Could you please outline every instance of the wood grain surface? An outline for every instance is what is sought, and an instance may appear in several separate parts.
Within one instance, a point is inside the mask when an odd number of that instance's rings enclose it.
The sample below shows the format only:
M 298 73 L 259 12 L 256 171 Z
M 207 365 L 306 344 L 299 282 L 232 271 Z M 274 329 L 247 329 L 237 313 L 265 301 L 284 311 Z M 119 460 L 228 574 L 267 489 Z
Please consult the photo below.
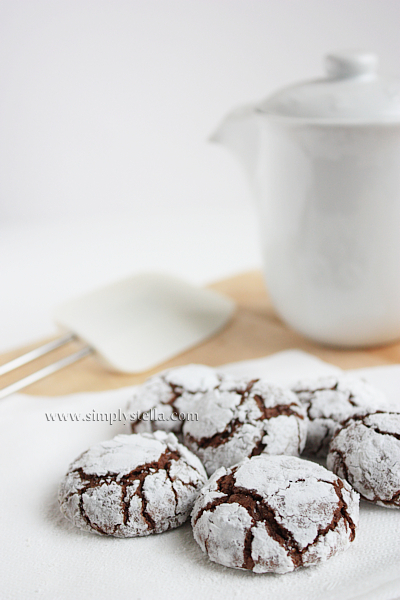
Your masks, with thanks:
M 213 338 L 161 365 L 155 369 L 139 375 L 129 375 L 113 372 L 107 369 L 96 356 L 90 356 L 26 388 L 23 392 L 34 395 L 60 395 L 81 391 L 96 391 L 117 388 L 141 383 L 152 374 L 166 368 L 191 363 L 200 363 L 215 366 L 230 362 L 263 357 L 287 349 L 301 349 L 344 369 L 400 363 L 400 343 L 366 349 L 344 350 L 324 347 L 305 339 L 290 329 L 279 319 L 270 303 L 260 271 L 246 273 L 212 284 L 210 288 L 221 292 L 233 298 L 237 304 L 237 310 L 231 322 Z M 56 360 L 84 346 L 78 342 L 72 342 L 66 346 L 36 361 L 2 377 L 0 386 L 3 387 Z M 44 343 L 47 339 L 0 356 L 0 364 L 7 362 L 15 357 Z

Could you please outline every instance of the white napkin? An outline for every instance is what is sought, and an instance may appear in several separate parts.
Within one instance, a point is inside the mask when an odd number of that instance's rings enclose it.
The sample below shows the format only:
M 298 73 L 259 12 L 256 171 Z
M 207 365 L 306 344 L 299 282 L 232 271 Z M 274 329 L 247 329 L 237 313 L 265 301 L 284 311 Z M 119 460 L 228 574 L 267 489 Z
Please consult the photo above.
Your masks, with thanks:
M 181 600 L 268 599 L 289 600 L 393 600 L 400 595 L 400 511 L 381 508 L 362 503 L 359 528 L 356 539 L 349 550 L 324 564 L 284 575 L 259 575 L 223 567 L 210 562 L 193 540 L 190 524 L 163 534 L 144 538 L 118 539 L 81 532 L 68 523 L 59 512 L 56 497 L 58 483 L 72 460 L 90 445 L 130 429 L 123 419 L 126 401 L 133 388 L 108 392 L 78 394 L 53 398 L 16 395 L 3 400 L 0 406 L 0 535 L 2 550 L 0 565 L 0 597 L 9 600 L 33 599 L 66 600 L 106 599 L 131 600 L 158 600 L 162 598 Z M 337 373 L 338 369 L 302 352 L 288 351 L 260 360 L 225 366 L 230 373 L 265 376 L 280 384 L 287 384 L 300 377 Z M 364 369 L 358 372 L 371 383 L 384 389 L 392 401 L 400 407 L 400 366 Z M 107 421 L 74 421 L 67 415 L 94 415 L 93 410 L 107 414 Z M 65 415 L 57 417 L 52 421 L 49 413 Z M 114 419 L 119 417 L 123 420 L 109 424 Z

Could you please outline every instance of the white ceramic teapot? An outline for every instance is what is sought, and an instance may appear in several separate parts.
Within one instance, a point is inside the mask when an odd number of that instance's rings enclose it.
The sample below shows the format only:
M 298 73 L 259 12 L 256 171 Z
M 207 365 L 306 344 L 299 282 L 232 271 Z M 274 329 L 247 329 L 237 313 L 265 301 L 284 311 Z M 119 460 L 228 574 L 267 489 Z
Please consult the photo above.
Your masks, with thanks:
M 286 88 L 255 106 L 242 108 L 228 115 L 213 138 L 229 147 L 238 154 L 246 168 L 258 201 L 265 276 L 268 289 L 276 310 L 289 325 L 306 336 L 323 343 L 342 346 L 366 346 L 389 342 L 400 337 L 400 82 L 381 78 L 377 73 L 377 57 L 371 53 L 345 52 L 326 56 L 327 77 Z

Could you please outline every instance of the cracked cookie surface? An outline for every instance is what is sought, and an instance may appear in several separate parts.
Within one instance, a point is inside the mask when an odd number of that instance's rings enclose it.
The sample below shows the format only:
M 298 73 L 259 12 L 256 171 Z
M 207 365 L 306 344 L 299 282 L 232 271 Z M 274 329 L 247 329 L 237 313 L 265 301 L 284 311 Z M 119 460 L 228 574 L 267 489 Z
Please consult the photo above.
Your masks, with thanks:
M 307 421 L 304 409 L 299 401 L 293 393 L 273 385 L 264 380 L 232 379 L 226 378 L 216 388 L 198 396 L 193 402 L 192 407 L 193 413 L 197 415 L 197 420 L 186 420 L 183 426 L 184 444 L 200 458 L 210 476 L 220 466 L 228 467 L 239 462 L 245 458 L 261 454 L 274 454 L 299 455 L 303 450 L 307 433 Z
M 82 530 L 119 537 L 132 537 L 159 533 L 178 526 L 185 522 L 189 516 L 197 493 L 207 479 L 204 469 L 197 457 L 179 443 L 175 435 L 159 431 L 152 434 L 119 435 L 112 439 L 93 446 L 77 458 L 70 466 L 59 487 L 59 501 L 61 510 L 65 517 Z
M 379 505 L 391 508 L 400 508 L 400 413 L 378 411 L 350 418 L 336 434 L 332 439 L 326 465 L 335 473 L 344 478 L 360 493 L 362 498 Z
M 344 375 L 344 376 L 331 376 L 323 377 L 312 380 L 299 381 L 292 389 L 306 409 L 309 421 L 307 439 L 304 454 L 311 456 L 326 457 L 332 437 L 340 424 L 351 416 L 380 409 L 384 409 L 389 406 L 383 393 L 361 380 Z
M 132 421 L 131 426 L 132 432 L 136 433 L 149 432 L 157 430 L 172 431 L 176 433 L 181 433 L 183 422 L 182 416 L 191 410 L 192 402 L 196 395 L 214 388 L 221 382 L 222 376 L 212 368 L 204 365 L 192 364 L 167 370 L 153 376 L 140 386 L 126 408 L 130 414 L 137 414 L 137 418 Z M 182 418 L 177 418 L 180 414 Z
M 345 550 L 354 539 L 358 522 L 359 496 L 349 484 L 319 465 L 296 457 L 259 455 L 246 460 L 231 468 L 219 468 L 201 491 L 195 503 L 192 513 L 192 523 L 195 540 L 212 561 L 230 567 L 250 570 L 256 573 L 284 573 L 325 561 L 339 552 Z

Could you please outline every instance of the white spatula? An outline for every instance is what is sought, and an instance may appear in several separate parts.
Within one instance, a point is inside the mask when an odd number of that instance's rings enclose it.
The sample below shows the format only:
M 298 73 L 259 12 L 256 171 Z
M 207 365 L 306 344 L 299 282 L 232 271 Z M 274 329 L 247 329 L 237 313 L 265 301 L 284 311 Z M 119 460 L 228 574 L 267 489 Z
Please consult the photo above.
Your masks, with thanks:
M 144 273 L 112 284 L 59 306 L 55 312 L 55 321 L 68 332 L 62 337 L 30 352 L 0 367 L 0 375 L 29 362 L 78 337 L 87 344 L 85 348 L 0 390 L 0 399 L 94 352 L 109 368 L 126 373 L 138 373 L 149 370 L 211 337 L 229 321 L 236 307 L 232 300 L 216 292 L 195 286 L 170 275 L 151 273 Z

